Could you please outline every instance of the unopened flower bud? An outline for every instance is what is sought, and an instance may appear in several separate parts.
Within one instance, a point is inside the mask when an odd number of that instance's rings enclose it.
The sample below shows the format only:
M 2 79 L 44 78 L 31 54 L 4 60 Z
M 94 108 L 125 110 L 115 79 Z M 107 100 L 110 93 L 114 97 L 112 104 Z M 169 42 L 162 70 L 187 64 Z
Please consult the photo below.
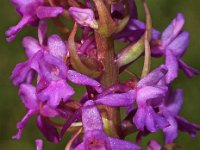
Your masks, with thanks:
M 90 9 L 85 9 L 74 7 L 70 7 L 69 10 L 69 12 L 77 23 L 83 26 L 88 26 L 94 29 L 97 29 L 98 28 L 98 24 L 96 20 L 95 19 L 94 12 Z

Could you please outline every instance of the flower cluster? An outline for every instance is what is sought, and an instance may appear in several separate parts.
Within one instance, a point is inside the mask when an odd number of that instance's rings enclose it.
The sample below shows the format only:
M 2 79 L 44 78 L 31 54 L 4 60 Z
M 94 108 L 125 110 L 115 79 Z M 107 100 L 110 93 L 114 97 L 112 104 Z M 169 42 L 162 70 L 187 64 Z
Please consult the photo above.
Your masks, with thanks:
M 17 11 L 22 18 L 17 25 L 10 27 L 6 32 L 8 42 L 14 40 L 18 32 L 26 26 L 36 26 L 38 29 L 38 37 L 36 38 L 30 36 L 24 37 L 22 44 L 25 49 L 27 60 L 16 65 L 10 78 L 15 86 L 19 86 L 19 95 L 27 111 L 26 115 L 22 119 L 17 125 L 18 133 L 12 138 L 20 140 L 24 128 L 31 117 L 36 116 L 36 123 L 39 129 L 48 141 L 55 143 L 59 143 L 67 132 L 72 132 L 73 134 L 65 149 L 86 150 L 104 149 L 113 150 L 141 150 L 142 137 L 155 132 L 162 131 L 164 135 L 165 145 L 161 146 L 157 141 L 152 139 L 147 146 L 147 149 L 156 150 L 172 145 L 178 134 L 178 130 L 188 132 L 193 138 L 200 129 L 200 126 L 192 123 L 183 118 L 179 114 L 183 101 L 183 91 L 180 89 L 173 90 L 172 83 L 178 76 L 179 67 L 189 78 L 199 74 L 199 72 L 186 64 L 181 59 L 188 46 L 189 40 L 189 33 L 183 30 L 184 20 L 183 14 L 179 13 L 172 21 L 162 33 L 151 27 L 150 16 L 146 2 L 142 0 L 147 17 L 146 24 L 139 20 L 137 16 L 137 8 L 134 0 L 109 1 L 98 0 L 79 2 L 80 1 L 48 0 L 11 0 Z M 144 56 L 143 76 L 139 77 L 127 69 L 132 64 L 139 58 Z M 162 57 L 163 55 L 166 62 L 150 72 L 150 61 L 151 57 Z M 46 19 L 52 19 L 61 36 L 54 34 L 49 36 L 47 27 L 48 25 Z M 79 100 L 74 100 L 75 91 L 73 85 L 85 87 L 85 92 Z M 117 55 L 114 46 L 115 42 L 128 44 Z M 131 79 L 124 81 L 119 81 L 119 77 L 122 72 L 130 73 Z M 125 136 L 137 133 L 137 138 L 133 142 L 124 140 Z M 42 150 L 42 140 L 36 140 L 37 150 Z M 120 108 L 125 107 L 124 118 L 120 118 Z M 74 21 L 73 29 L 64 24 L 64 18 L 67 24 Z M 79 37 L 76 34 L 78 28 L 82 31 Z M 56 122 L 56 118 L 62 119 L 62 123 Z

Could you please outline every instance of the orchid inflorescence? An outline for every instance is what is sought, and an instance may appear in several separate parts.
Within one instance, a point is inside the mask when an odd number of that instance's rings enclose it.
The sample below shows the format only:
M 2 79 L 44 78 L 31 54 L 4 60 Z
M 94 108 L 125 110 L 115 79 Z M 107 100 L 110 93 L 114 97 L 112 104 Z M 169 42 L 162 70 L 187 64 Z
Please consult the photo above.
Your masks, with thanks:
M 183 91 L 180 89 L 173 90 L 172 83 L 178 76 L 179 69 L 182 69 L 189 78 L 200 73 L 186 64 L 181 58 L 187 49 L 189 41 L 189 33 L 183 30 L 183 26 L 185 21 L 183 14 L 179 13 L 177 15 L 162 33 L 152 27 L 150 11 L 145 0 L 141 0 L 146 16 L 146 23 L 137 19 L 137 8 L 134 0 L 86 0 L 82 1 L 74 0 L 11 0 L 21 18 L 18 24 L 9 28 L 6 32 L 8 42 L 13 41 L 18 33 L 26 26 L 36 26 L 38 29 L 38 38 L 28 36 L 23 39 L 22 44 L 25 49 L 27 60 L 16 65 L 11 76 L 14 85 L 19 87 L 19 95 L 23 103 L 27 110 L 27 113 L 17 125 L 18 133 L 12 138 L 20 140 L 24 128 L 31 117 L 36 116 L 36 123 L 39 129 L 48 141 L 55 143 L 59 143 L 69 132 L 73 134 L 67 144 L 65 149 L 86 150 L 104 149 L 111 150 L 137 150 L 141 149 L 142 137 L 160 131 L 164 133 L 165 144 L 161 145 L 154 139 L 150 140 L 146 148 L 150 150 L 155 150 L 172 148 L 175 146 L 174 141 L 178 135 L 178 130 L 190 133 L 191 137 L 195 137 L 197 131 L 200 130 L 200 126 L 195 124 L 191 123 L 179 115 L 183 101 Z M 127 68 L 139 58 L 144 56 L 144 64 L 141 76 L 138 76 Z M 151 57 L 160 57 L 164 56 L 166 62 L 150 72 L 151 62 Z M 85 87 L 85 92 L 79 100 L 74 100 L 75 91 L 72 85 L 74 84 Z M 55 34 L 48 36 L 47 19 L 51 19 L 60 35 Z M 122 72 L 128 73 L 132 78 L 125 81 L 120 81 L 119 77 Z M 127 44 L 121 51 L 117 53 L 115 46 L 116 42 Z M 125 140 L 125 137 L 133 133 L 137 134 L 135 141 L 133 142 Z M 37 150 L 42 149 L 42 140 L 36 139 Z M 56 122 L 56 118 L 62 119 L 62 123 Z M 73 23 L 73 28 L 64 24 Z M 125 118 L 120 117 L 120 113 L 125 113 Z M 80 36 L 75 35 L 80 28 Z

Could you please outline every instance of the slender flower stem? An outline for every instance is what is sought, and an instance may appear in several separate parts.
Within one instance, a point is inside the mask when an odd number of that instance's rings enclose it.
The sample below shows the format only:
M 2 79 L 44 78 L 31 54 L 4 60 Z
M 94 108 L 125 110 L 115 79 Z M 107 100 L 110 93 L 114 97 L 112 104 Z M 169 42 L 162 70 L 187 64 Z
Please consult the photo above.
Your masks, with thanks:
M 146 16 L 146 26 L 145 37 L 144 41 L 145 45 L 145 53 L 144 64 L 142 72 L 142 78 L 146 76 L 149 72 L 150 71 L 151 59 L 151 54 L 149 42 L 151 38 L 151 33 L 152 25 L 150 12 L 148 6 L 146 2 L 146 0 L 142 0 L 142 1 L 144 8 Z

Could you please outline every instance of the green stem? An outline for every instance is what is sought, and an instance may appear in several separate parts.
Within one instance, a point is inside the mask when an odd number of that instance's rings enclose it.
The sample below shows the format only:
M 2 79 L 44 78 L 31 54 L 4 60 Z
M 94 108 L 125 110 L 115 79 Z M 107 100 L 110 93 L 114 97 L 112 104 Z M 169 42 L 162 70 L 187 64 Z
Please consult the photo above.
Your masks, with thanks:
M 105 89 L 106 89 L 112 86 L 113 85 L 118 83 L 118 71 L 117 66 L 114 61 L 114 55 L 115 57 L 114 50 L 114 42 L 112 38 L 110 37 L 106 37 L 102 36 L 97 32 L 95 32 L 96 46 L 97 44 L 98 59 L 103 65 L 103 72 L 100 78 L 100 82 Z M 104 116 L 102 117 L 107 117 L 110 123 L 110 128 L 109 126 L 110 131 L 108 134 L 113 137 L 119 137 L 119 133 L 120 117 L 120 111 L 118 108 L 114 108 L 106 106 L 103 106 L 109 116 Z

